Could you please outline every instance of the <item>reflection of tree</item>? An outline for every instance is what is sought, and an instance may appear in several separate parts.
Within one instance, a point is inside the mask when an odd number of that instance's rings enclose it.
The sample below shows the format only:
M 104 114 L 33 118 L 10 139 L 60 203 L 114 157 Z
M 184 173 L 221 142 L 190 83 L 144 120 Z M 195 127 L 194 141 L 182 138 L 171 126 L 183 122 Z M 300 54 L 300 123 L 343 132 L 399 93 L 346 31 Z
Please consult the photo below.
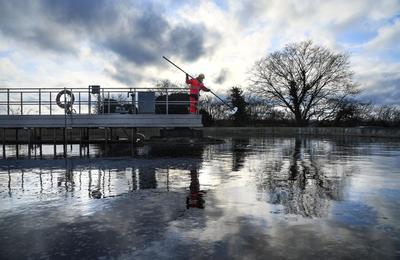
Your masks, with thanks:
M 287 164 L 280 164 L 276 162 L 272 162 L 267 169 L 267 177 L 263 184 L 264 187 L 259 187 L 267 190 L 269 194 L 269 202 L 273 204 L 279 204 L 283 206 L 285 214 L 296 214 L 308 217 L 319 217 L 326 214 L 331 200 L 341 200 L 342 184 L 343 179 L 336 177 L 331 179 L 327 172 L 323 171 L 316 158 L 309 142 L 303 139 L 296 138 L 294 142 L 293 152 L 289 157 Z
M 238 171 L 242 168 L 245 161 L 247 149 L 246 147 L 247 147 L 249 143 L 249 139 L 248 138 L 244 138 L 242 139 L 233 139 L 232 142 L 232 171 Z

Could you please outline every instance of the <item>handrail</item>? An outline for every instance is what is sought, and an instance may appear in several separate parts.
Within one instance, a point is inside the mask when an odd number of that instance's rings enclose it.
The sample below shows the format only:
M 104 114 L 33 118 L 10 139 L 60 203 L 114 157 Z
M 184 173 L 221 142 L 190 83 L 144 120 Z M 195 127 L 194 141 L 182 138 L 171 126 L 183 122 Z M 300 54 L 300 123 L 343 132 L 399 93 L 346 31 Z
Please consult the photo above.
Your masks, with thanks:
M 99 114 L 109 113 L 117 107 L 123 108 L 122 112 L 128 112 L 124 109 L 128 109 L 131 112 L 137 109 L 140 100 L 133 98 L 139 92 L 155 92 L 155 96 L 165 96 L 164 100 L 155 100 L 154 103 L 157 109 L 165 105 L 164 113 L 169 114 L 171 105 L 178 106 L 189 106 L 190 101 L 180 100 L 173 101 L 168 96 L 176 93 L 188 93 L 190 88 L 181 88 L 177 87 L 165 88 L 160 88 L 156 87 L 150 88 L 133 88 L 129 87 L 107 88 L 102 87 L 99 94 L 92 94 L 90 88 L 73 87 L 71 88 L 64 87 L 40 88 L 33 87 L 13 88 L 4 88 L 0 87 L 0 115 L 22 115 L 26 114 L 43 115 L 61 114 L 68 113 L 67 109 L 61 108 L 57 104 L 56 96 L 62 91 L 67 90 L 74 94 L 75 100 L 76 114 Z M 64 105 L 67 101 L 67 94 L 64 94 Z M 117 100 L 117 104 L 110 100 L 113 99 Z

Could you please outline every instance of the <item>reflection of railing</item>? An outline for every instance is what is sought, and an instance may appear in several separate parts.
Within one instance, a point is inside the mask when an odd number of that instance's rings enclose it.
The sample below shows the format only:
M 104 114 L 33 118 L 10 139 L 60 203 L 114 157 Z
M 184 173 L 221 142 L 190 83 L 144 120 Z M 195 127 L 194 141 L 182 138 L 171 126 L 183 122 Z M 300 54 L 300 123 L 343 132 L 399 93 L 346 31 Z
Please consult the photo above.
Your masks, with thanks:
M 142 190 L 154 189 L 166 191 L 183 189 L 189 186 L 189 177 L 187 168 L 170 170 L 169 166 L 162 168 L 130 167 L 113 169 L 106 169 L 90 166 L 87 168 L 70 168 L 69 166 L 64 169 L 60 168 L 28 168 L 0 170 L 2 177 L 0 180 L 0 194 L 6 194 L 10 197 L 26 197 L 27 200 L 34 200 L 44 195 L 48 198 L 52 196 L 57 197 L 62 192 L 74 194 L 81 198 L 99 198 L 119 196 L 131 192 Z
M 154 92 L 154 99 L 155 113 L 172 114 L 170 110 L 171 106 L 182 106 L 182 110 L 186 113 L 189 106 L 189 97 L 179 100 L 169 100 L 170 94 L 188 93 L 188 89 L 178 88 L 96 88 L 90 86 L 87 88 L 0 88 L 0 115 L 42 115 L 65 114 L 73 113 L 80 114 L 88 114 L 133 113 L 140 113 L 140 104 L 144 105 L 140 97 L 141 93 Z

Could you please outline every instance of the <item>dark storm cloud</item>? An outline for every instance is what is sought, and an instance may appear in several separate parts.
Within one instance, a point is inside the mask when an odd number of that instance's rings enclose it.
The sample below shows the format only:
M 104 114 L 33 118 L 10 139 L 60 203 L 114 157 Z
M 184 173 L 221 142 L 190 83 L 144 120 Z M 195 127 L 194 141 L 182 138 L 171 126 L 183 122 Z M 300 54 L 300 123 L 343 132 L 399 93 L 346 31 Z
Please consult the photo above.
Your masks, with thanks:
M 158 13 L 153 10 L 147 10 L 138 16 L 132 19 L 130 24 L 109 37 L 105 41 L 105 46 L 125 59 L 140 65 L 156 62 L 163 55 L 179 57 L 190 61 L 195 60 L 205 53 L 204 40 L 205 28 L 200 25 L 190 24 L 186 27 L 180 26 L 173 27 Z
M 226 69 L 222 69 L 217 77 L 214 81 L 214 83 L 221 84 L 222 84 L 226 81 L 228 74 L 228 70 Z
M 34 1 L 12 1 L 0 0 L 0 33 L 6 36 L 14 39 L 19 43 L 29 46 L 35 46 L 44 49 L 53 50 L 59 52 L 64 52 L 71 51 L 72 45 L 66 40 L 66 35 L 55 26 L 46 22 L 46 14 L 40 15 L 38 2 Z
M 24 44 L 25 48 L 38 48 L 45 51 L 66 52 L 78 53 L 81 42 L 88 42 L 93 49 L 111 52 L 117 55 L 118 60 L 139 65 L 157 65 L 158 61 L 163 54 L 172 57 L 178 57 L 190 61 L 195 60 L 208 51 L 205 46 L 205 35 L 208 31 L 200 24 L 171 25 L 155 5 L 146 1 L 141 2 L 135 1 L 78 0 L 9 1 L 5 0 L 0 0 L 0 32 L 5 36 Z
M 200 26 L 193 26 L 191 27 L 177 27 L 172 30 L 170 34 L 169 42 L 169 46 L 173 47 L 168 52 L 175 53 L 180 53 L 183 58 L 190 61 L 195 60 L 200 56 L 205 53 L 204 42 L 204 36 L 205 30 Z
M 112 6 L 107 4 L 112 2 L 111 1 L 99 0 L 66 0 L 42 0 L 41 5 L 43 13 L 53 17 L 56 20 L 61 23 L 66 24 L 74 23 L 82 26 L 86 26 L 92 24 L 100 22 L 104 19 L 108 19 L 112 21 L 116 14 L 116 9 Z

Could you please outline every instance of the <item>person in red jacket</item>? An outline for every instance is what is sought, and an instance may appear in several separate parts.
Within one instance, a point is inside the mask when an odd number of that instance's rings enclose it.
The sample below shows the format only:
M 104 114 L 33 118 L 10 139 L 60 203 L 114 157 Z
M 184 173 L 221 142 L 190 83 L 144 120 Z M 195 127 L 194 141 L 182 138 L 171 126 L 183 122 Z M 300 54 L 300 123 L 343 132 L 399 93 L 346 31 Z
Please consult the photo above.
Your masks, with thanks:
M 190 79 L 188 74 L 186 74 L 186 83 L 191 85 L 190 86 L 190 112 L 191 114 L 195 114 L 198 112 L 197 107 L 200 91 L 201 90 L 208 92 L 210 91 L 209 89 L 204 86 L 203 81 L 205 77 L 202 73 L 198 75 L 198 77 Z

